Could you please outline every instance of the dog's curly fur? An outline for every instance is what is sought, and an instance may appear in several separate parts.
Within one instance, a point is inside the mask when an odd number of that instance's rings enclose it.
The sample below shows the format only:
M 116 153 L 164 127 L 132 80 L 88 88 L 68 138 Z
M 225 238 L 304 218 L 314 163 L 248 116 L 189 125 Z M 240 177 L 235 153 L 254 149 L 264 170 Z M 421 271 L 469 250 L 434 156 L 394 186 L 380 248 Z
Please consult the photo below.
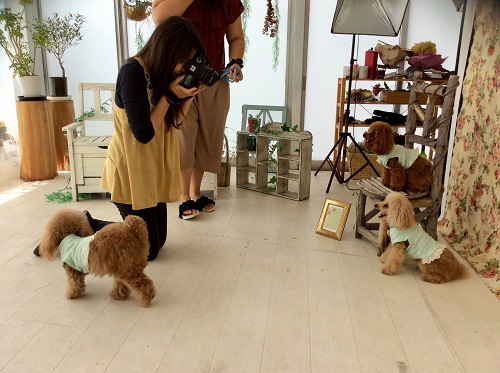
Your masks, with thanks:
M 395 191 L 404 191 L 416 193 L 430 190 L 433 182 L 432 175 L 432 164 L 422 156 L 418 156 L 414 163 L 408 169 L 404 169 L 398 162 L 398 158 L 390 158 L 387 164 L 389 168 L 384 167 L 382 173 L 382 184 L 390 188 Z M 378 155 L 390 154 L 394 146 L 394 137 L 392 129 L 390 125 L 384 122 L 374 122 L 363 135 L 365 148 Z
M 392 228 L 404 229 L 408 229 L 413 227 L 417 224 L 414 217 L 413 208 L 412 204 L 404 194 L 397 192 L 392 192 L 387 195 L 385 200 L 376 204 L 380 211 L 379 217 L 387 222 L 388 226 Z M 422 273 L 422 280 L 433 283 L 444 283 L 465 275 L 465 268 L 458 261 L 448 248 L 445 248 L 440 257 L 426 264 L 422 263 L 422 259 L 416 259 L 418 267 Z M 380 258 L 382 265 L 382 273 L 388 275 L 394 275 L 404 262 L 407 246 L 406 242 L 399 242 L 389 245 Z
M 149 242 L 148 233 L 145 222 L 139 217 L 131 215 L 126 217 L 123 223 L 113 223 L 107 225 L 96 233 L 89 245 L 88 266 L 90 273 L 102 277 L 106 275 L 114 277 L 114 285 L 112 290 L 109 294 L 112 299 L 119 300 L 127 299 L 131 289 L 143 307 L 147 307 L 155 296 L 156 292 L 153 282 L 144 272 L 146 266 L 149 249 Z M 94 233 L 84 212 L 71 209 L 64 209 L 55 213 L 47 222 L 42 238 L 39 251 L 41 256 L 45 259 L 51 260 L 58 252 L 61 241 L 71 233 L 81 237 L 93 235 Z M 85 273 L 80 272 L 68 265 L 65 265 L 67 280 L 66 297 L 72 299 L 80 297 L 85 292 Z

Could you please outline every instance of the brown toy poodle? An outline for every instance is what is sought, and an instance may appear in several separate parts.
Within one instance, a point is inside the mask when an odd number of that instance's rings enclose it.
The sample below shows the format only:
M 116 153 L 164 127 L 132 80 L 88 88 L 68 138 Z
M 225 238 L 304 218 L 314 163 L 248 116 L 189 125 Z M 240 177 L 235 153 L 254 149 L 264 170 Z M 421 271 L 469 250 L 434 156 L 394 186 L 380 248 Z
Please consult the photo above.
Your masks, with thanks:
M 59 252 L 61 256 L 62 265 L 65 269 L 67 278 L 66 297 L 72 299 L 80 297 L 85 291 L 85 276 L 90 273 L 102 277 L 106 275 L 114 277 L 114 285 L 112 290 L 109 294 L 112 299 L 124 301 L 132 290 L 143 307 L 147 307 L 155 296 L 156 292 L 153 282 L 144 272 L 147 262 L 149 247 L 148 233 L 145 222 L 138 216 L 127 216 L 122 223 L 110 223 L 96 233 L 94 233 L 84 212 L 70 209 L 64 209 L 55 213 L 49 220 L 46 225 L 39 248 L 39 252 L 42 257 L 50 260 Z
M 446 246 L 437 242 L 424 231 L 416 222 L 414 218 L 413 206 L 406 196 L 398 192 L 390 192 L 385 200 L 376 204 L 380 211 L 379 218 L 384 219 L 390 228 L 391 243 L 380 257 L 382 265 L 382 273 L 388 275 L 394 275 L 403 263 L 406 255 L 417 260 L 417 265 L 422 273 L 422 280 L 436 284 L 450 281 L 461 276 L 465 273 L 465 269 Z
M 374 122 L 363 135 L 365 147 L 372 152 L 378 155 L 378 161 L 384 166 L 382 174 L 382 184 L 387 187 L 395 191 L 404 191 L 416 193 L 427 191 L 431 188 L 433 182 L 432 175 L 432 164 L 425 158 L 419 155 L 418 149 L 407 149 L 403 146 L 399 145 L 395 145 L 393 132 L 391 126 L 384 122 Z

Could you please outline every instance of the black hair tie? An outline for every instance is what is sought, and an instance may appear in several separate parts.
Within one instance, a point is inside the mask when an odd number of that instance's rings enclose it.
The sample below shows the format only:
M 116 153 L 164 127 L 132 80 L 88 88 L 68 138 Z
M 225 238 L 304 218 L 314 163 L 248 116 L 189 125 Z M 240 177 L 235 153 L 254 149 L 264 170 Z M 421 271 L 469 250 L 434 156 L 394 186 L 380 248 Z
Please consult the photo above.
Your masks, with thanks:
M 238 59 L 233 59 L 226 65 L 225 69 L 227 69 L 231 66 L 235 64 L 237 64 L 242 68 L 244 67 L 243 62 L 244 61 L 240 58 L 236 58 Z

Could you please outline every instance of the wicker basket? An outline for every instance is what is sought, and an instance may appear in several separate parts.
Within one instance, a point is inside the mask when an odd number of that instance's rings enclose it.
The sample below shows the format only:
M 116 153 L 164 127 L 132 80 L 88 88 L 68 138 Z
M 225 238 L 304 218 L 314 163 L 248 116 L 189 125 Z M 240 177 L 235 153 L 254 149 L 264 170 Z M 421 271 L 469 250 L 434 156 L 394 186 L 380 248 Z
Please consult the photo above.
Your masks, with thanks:
M 353 147 L 348 150 L 346 160 L 347 164 L 350 174 L 354 173 L 366 163 L 365 159 L 355 147 Z M 368 164 L 362 171 L 355 175 L 352 179 L 355 180 L 367 178 L 375 177 L 376 175 L 372 169 Z M 380 163 L 377 162 L 377 154 L 364 153 L 370 161 L 380 174 L 382 173 L 383 167 Z
M 231 166 L 229 160 L 229 149 L 228 140 L 226 135 L 224 135 L 225 145 L 225 160 L 221 161 L 221 167 L 219 172 L 217 175 L 217 186 L 220 187 L 228 187 L 230 184 L 231 170 Z
M 152 2 L 146 1 L 136 1 L 134 5 L 130 4 L 125 0 L 124 2 L 124 6 L 127 18 L 136 21 L 143 21 L 151 14 L 151 10 Z M 136 4 L 141 3 L 140 7 Z

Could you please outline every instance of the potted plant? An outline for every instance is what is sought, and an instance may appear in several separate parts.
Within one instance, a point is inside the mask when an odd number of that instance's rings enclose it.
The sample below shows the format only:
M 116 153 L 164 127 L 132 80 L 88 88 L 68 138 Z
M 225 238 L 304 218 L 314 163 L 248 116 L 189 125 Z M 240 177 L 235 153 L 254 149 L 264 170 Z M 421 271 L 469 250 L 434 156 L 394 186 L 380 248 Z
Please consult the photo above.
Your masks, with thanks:
M 6 127 L 4 122 L 2 121 L 0 121 L 0 147 L 3 146 L 3 142 L 7 139 L 7 127 Z
M 13 72 L 13 76 L 16 77 L 20 85 L 23 97 L 38 97 L 43 95 L 43 90 L 42 77 L 35 75 L 36 50 L 39 46 L 36 39 L 33 40 L 33 54 L 30 53 L 28 43 L 25 39 L 25 35 L 29 30 L 29 26 L 25 18 L 25 11 L 27 6 L 32 4 L 33 0 L 20 0 L 19 4 L 23 7 L 21 12 L 14 12 L 9 8 L 0 9 L 0 45 L 4 50 L 11 63 L 10 67 Z
M 260 128 L 260 117 L 258 116 L 255 117 L 251 114 L 249 114 L 248 118 L 248 122 L 247 131 L 251 133 L 255 133 L 259 132 Z
M 255 117 L 251 114 L 249 114 L 247 119 L 248 123 L 247 130 L 250 134 L 247 138 L 247 149 L 250 151 L 255 151 L 256 149 L 256 138 L 254 134 L 259 132 L 260 128 L 260 114 Z
M 134 21 L 142 21 L 146 19 L 151 13 L 152 1 L 140 0 L 124 0 L 124 6 L 126 13 L 126 17 Z
M 50 17 L 39 19 L 33 24 L 33 39 L 43 48 L 57 59 L 62 73 L 62 77 L 49 77 L 49 90 L 50 96 L 54 96 L 59 97 L 68 95 L 67 84 L 67 78 L 65 73 L 64 62 L 63 58 L 66 51 L 69 47 L 77 45 L 81 41 L 83 36 L 81 30 L 85 21 L 85 17 L 79 14 L 68 14 L 62 17 L 57 13 L 55 13 Z

